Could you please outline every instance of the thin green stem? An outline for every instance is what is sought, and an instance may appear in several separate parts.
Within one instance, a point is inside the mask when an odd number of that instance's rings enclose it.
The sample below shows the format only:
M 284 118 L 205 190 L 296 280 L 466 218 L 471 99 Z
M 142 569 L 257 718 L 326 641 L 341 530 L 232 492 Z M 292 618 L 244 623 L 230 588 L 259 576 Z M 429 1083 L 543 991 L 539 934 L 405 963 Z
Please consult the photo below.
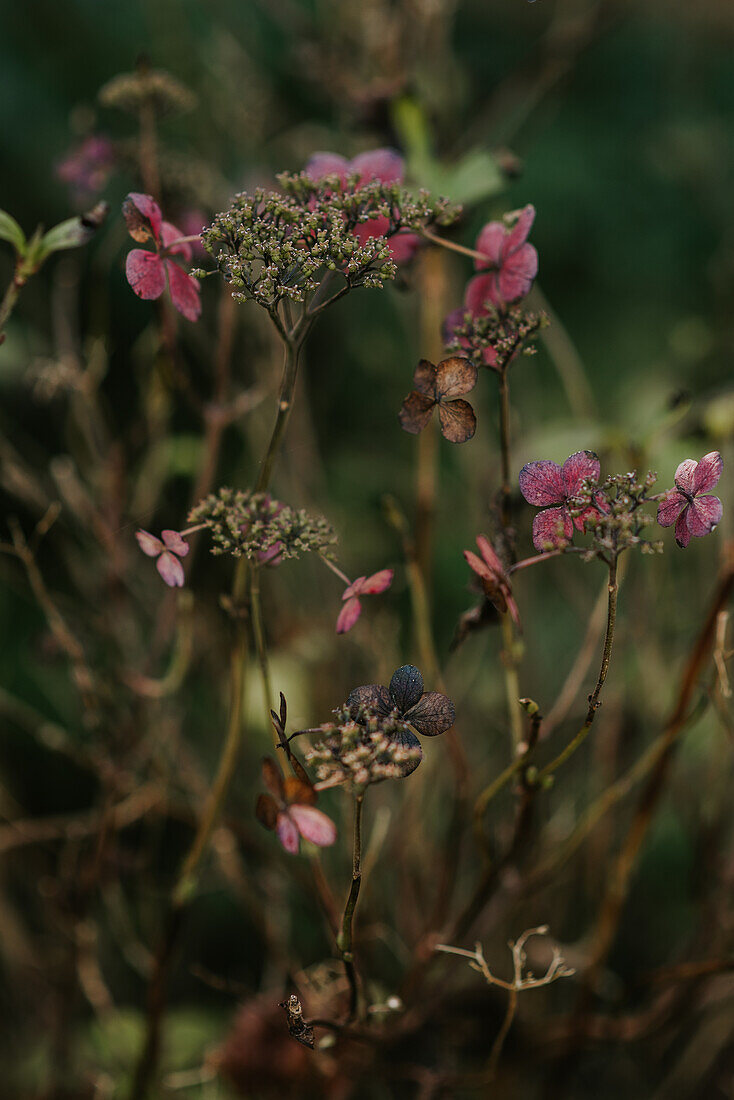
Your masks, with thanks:
M 510 520 L 509 506 L 511 493 L 510 474 L 510 411 L 508 370 L 506 366 L 499 374 L 499 386 L 500 402 L 499 419 L 501 462 L 501 511 L 503 526 L 508 527 Z
M 306 329 L 297 340 L 284 336 L 284 362 L 277 416 L 267 451 L 262 463 L 255 489 L 256 492 L 263 492 L 268 488 L 274 467 L 283 439 L 292 407 L 294 391 L 297 377 L 300 352 Z
M 337 939 L 337 945 L 343 960 L 350 990 L 349 1012 L 346 1022 L 351 1022 L 356 1018 L 358 1010 L 359 994 L 358 978 L 354 961 L 352 925 L 361 887 L 362 871 L 362 840 L 361 833 L 364 792 L 355 795 L 352 872 L 352 880 L 343 915 L 340 929 Z
M 5 328 L 8 320 L 15 306 L 21 288 L 24 284 L 24 280 L 19 280 L 17 274 L 14 274 L 0 302 L 0 344 L 4 343 L 5 335 Z
M 265 708 L 266 729 L 272 727 L 270 712 L 275 700 L 270 675 L 267 647 L 264 630 L 260 592 L 260 567 L 256 564 L 251 564 L 250 573 L 250 608 L 255 648 L 261 677 Z M 276 747 L 280 743 L 276 733 L 275 738 Z

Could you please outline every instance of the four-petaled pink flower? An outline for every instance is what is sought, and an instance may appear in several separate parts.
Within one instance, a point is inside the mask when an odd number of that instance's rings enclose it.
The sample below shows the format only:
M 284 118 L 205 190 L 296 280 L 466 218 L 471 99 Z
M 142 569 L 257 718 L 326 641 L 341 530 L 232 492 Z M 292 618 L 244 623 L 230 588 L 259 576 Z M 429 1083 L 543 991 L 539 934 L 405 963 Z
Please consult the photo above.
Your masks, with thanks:
M 510 579 L 499 558 L 488 539 L 483 535 L 478 535 L 476 541 L 482 558 L 470 551 L 464 551 L 464 556 L 471 569 L 480 578 L 485 595 L 501 613 L 509 613 L 516 624 L 520 626 L 519 610 L 513 596 Z
M 337 620 L 336 629 L 337 634 L 342 634 L 348 632 L 358 620 L 362 609 L 359 597 L 370 594 L 377 594 L 383 592 L 391 585 L 394 574 L 394 569 L 384 569 L 368 577 L 364 576 L 358 578 L 345 589 L 342 598 L 344 602 Z
M 130 235 L 140 244 L 152 238 L 156 248 L 155 252 L 135 248 L 128 254 L 126 262 L 126 278 L 134 291 L 141 299 L 152 300 L 159 298 L 168 285 L 174 307 L 188 320 L 196 321 L 201 314 L 200 287 L 198 281 L 181 269 L 171 257 L 178 254 L 190 262 L 192 254 L 191 246 L 188 242 L 179 240 L 183 235 L 175 226 L 163 220 L 161 209 L 151 196 L 140 193 L 130 193 L 123 204 L 123 213 Z
M 482 315 L 486 310 L 487 300 L 498 306 L 518 300 L 528 294 L 538 270 L 538 258 L 536 249 L 526 241 L 535 217 L 535 207 L 527 204 L 518 214 L 515 224 L 510 228 L 497 221 L 490 222 L 484 226 L 477 239 L 475 249 L 486 257 L 486 261 L 475 259 L 475 266 L 478 271 L 490 270 L 486 273 L 475 276 L 468 284 L 465 296 L 465 305 L 474 315 Z
M 587 478 L 596 483 L 600 475 L 600 465 L 598 457 L 592 451 L 580 451 L 570 456 L 564 463 L 562 467 L 551 461 L 543 460 L 527 463 L 520 472 L 519 479 L 520 490 L 527 502 L 544 509 L 535 516 L 533 524 L 533 543 L 538 551 L 560 548 L 572 540 L 574 525 L 581 532 L 587 520 L 597 518 L 601 512 L 606 512 L 610 509 L 599 492 L 594 494 L 594 505 L 590 504 L 581 514 L 572 517 L 568 506 L 569 500 L 583 492 L 583 483 Z
M 261 794 L 258 798 L 255 812 L 259 821 L 267 828 L 275 831 L 284 849 L 292 855 L 298 852 L 301 837 L 320 847 L 331 846 L 336 838 L 336 828 L 332 820 L 320 810 L 313 808 L 318 796 L 302 767 L 294 762 L 298 775 L 284 779 L 279 768 L 271 758 L 265 757 L 262 766 L 263 780 L 271 794 Z
M 170 530 L 162 530 L 160 539 L 146 531 L 140 529 L 136 534 L 136 538 L 142 551 L 150 557 L 157 557 L 156 567 L 164 582 L 171 587 L 182 587 L 184 583 L 184 571 L 180 559 L 186 556 L 190 550 L 189 545 L 178 531 Z
M 666 493 L 658 508 L 657 521 L 663 528 L 675 524 L 675 536 L 677 544 L 682 548 L 687 547 L 691 537 L 702 537 L 712 532 L 721 520 L 722 504 L 718 497 L 705 494 L 716 486 L 720 478 L 723 464 L 721 454 L 717 451 L 706 454 L 698 463 L 692 459 L 685 460 L 678 466 L 675 476 L 675 488 Z
M 403 158 L 394 150 L 385 147 L 360 154 L 350 161 L 338 154 L 327 152 L 312 155 L 303 172 L 317 183 L 329 176 L 336 176 L 344 188 L 350 176 L 357 175 L 357 186 L 363 186 L 374 180 L 387 184 L 402 183 L 405 169 Z M 422 242 L 418 235 L 402 230 L 389 239 L 388 243 L 395 263 L 400 264 L 410 260 Z M 371 237 L 383 237 L 390 226 L 387 217 L 381 216 L 358 225 L 353 232 L 362 245 Z

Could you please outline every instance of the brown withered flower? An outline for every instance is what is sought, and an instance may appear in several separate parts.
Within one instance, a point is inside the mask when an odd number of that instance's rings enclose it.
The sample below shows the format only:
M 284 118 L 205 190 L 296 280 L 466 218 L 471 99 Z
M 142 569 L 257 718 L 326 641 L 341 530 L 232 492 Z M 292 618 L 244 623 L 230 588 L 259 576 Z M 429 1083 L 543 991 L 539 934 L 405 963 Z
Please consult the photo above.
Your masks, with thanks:
M 427 360 L 421 360 L 414 374 L 415 389 L 406 398 L 398 415 L 402 429 L 416 435 L 427 426 L 435 407 L 437 407 L 441 431 L 446 439 L 455 443 L 463 443 L 472 438 L 476 429 L 476 418 L 473 408 L 461 395 L 469 393 L 477 383 L 477 367 L 466 358 L 450 357 L 435 365 Z

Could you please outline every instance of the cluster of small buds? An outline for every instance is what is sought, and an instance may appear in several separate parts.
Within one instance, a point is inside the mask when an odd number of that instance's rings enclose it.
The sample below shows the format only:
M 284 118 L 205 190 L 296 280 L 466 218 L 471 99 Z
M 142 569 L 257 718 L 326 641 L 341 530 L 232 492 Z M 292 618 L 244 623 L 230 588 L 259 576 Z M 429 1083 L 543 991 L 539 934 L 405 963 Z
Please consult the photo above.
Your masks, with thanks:
M 317 779 L 315 790 L 344 785 L 358 794 L 370 785 L 388 779 L 405 777 L 406 771 L 412 771 L 422 754 L 420 748 L 407 747 L 399 742 L 411 733 L 408 724 L 401 719 L 396 710 L 386 716 L 380 715 L 371 707 L 344 707 L 336 710 L 334 720 L 321 726 L 323 738 L 305 754 L 307 762 L 314 766 Z
M 484 313 L 479 314 L 463 309 L 457 310 L 447 318 L 444 328 L 444 339 L 448 350 L 459 352 L 478 366 L 484 365 L 502 373 L 521 349 L 526 354 L 534 354 L 536 350 L 532 342 L 540 330 L 549 323 L 546 314 L 527 311 L 521 305 L 499 308 L 487 302 Z
M 649 497 L 650 491 L 657 481 L 657 474 L 651 471 L 641 480 L 635 471 L 608 477 L 599 489 L 589 478 L 583 480 L 579 493 L 569 500 L 568 509 L 572 516 L 585 515 L 586 529 L 593 537 L 592 545 L 584 555 L 585 561 L 600 557 L 609 560 L 627 548 L 638 547 L 644 554 L 662 553 L 663 545 L 659 540 L 652 541 L 642 538 L 642 531 L 655 522 L 655 516 L 643 510 L 645 504 L 649 502 L 657 507 L 657 496 Z M 589 508 L 592 503 L 597 507 Z
M 335 532 L 325 519 L 311 516 L 304 510 L 298 510 L 272 499 L 269 494 L 237 490 L 225 487 L 205 498 L 190 511 L 190 523 L 202 524 L 211 531 L 213 543 L 212 554 L 228 554 L 264 564 L 277 562 L 300 557 L 303 553 L 316 552 L 329 559 L 332 555 L 332 548 L 337 541 Z
M 277 176 L 281 192 L 258 189 L 252 194 L 238 194 L 229 210 L 219 214 L 201 238 L 239 301 L 253 300 L 271 312 L 284 298 L 301 303 L 318 289 L 328 272 L 340 272 L 349 287 L 382 287 L 385 280 L 394 280 L 397 270 L 387 240 L 398 233 L 434 224 L 448 225 L 459 212 L 445 200 L 434 201 L 423 191 L 416 198 L 396 184 L 388 184 L 375 180 L 359 184 L 355 175 L 345 185 L 334 175 L 315 181 L 304 173 L 296 175 L 284 174 Z M 356 227 L 379 218 L 388 222 L 384 235 L 360 241 L 355 235 Z
M 153 69 L 147 64 L 141 63 L 136 71 L 117 75 L 104 85 L 99 92 L 99 101 L 104 106 L 117 108 L 136 115 L 143 109 L 147 108 L 160 117 L 176 113 L 182 113 L 190 110 L 196 105 L 196 98 L 192 92 L 166 71 Z

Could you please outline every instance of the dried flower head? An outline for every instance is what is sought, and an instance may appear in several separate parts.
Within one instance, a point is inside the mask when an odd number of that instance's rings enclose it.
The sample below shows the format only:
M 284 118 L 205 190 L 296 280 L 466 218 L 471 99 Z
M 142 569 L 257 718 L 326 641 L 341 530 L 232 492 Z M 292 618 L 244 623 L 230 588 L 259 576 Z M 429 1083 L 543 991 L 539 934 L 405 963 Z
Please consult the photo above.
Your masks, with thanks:
M 156 250 L 133 249 L 126 258 L 126 278 L 134 291 L 141 299 L 152 300 L 159 298 L 168 286 L 174 306 L 187 320 L 196 321 L 201 314 L 200 284 L 179 267 L 172 257 L 177 254 L 190 261 L 192 254 L 190 243 L 180 240 L 182 234 L 175 226 L 163 220 L 160 208 L 151 196 L 133 192 L 128 195 L 122 208 L 130 236 L 140 244 L 152 239 Z
M 310 516 L 305 510 L 296 510 L 287 505 L 272 499 L 269 494 L 237 490 L 225 487 L 207 497 L 192 509 L 189 516 L 190 522 L 204 525 L 211 531 L 213 543 L 212 554 L 228 553 L 236 557 L 246 556 L 251 561 L 275 564 L 315 550 L 328 558 L 336 541 L 336 533 L 324 518 Z
M 476 429 L 476 418 L 471 404 L 459 396 L 473 390 L 477 380 L 477 367 L 466 358 L 451 357 L 435 365 L 426 360 L 421 360 L 414 373 L 415 389 L 406 397 L 399 414 L 401 428 L 415 435 L 425 428 L 437 406 L 441 431 L 445 438 L 454 443 L 463 443 L 472 438 Z
M 169 530 L 162 530 L 160 539 L 146 531 L 140 529 L 136 534 L 136 539 L 142 551 L 148 556 L 157 558 L 156 567 L 160 575 L 166 584 L 171 587 L 182 587 L 184 583 L 184 571 L 180 559 L 188 554 L 190 547 L 180 532 Z
M 707 493 L 717 485 L 721 475 L 723 464 L 720 452 L 709 452 L 698 462 L 689 458 L 678 466 L 675 476 L 675 488 L 668 491 L 658 507 L 657 522 L 664 527 L 675 525 L 675 536 L 677 544 L 682 548 L 687 547 L 691 537 L 702 537 L 712 532 L 721 520 L 722 504 L 719 498 Z
M 99 101 L 104 106 L 117 108 L 136 115 L 143 109 L 147 108 L 159 116 L 191 110 L 196 105 L 196 98 L 193 93 L 166 71 L 153 69 L 143 60 L 134 72 L 119 74 L 106 83 L 99 91 Z
M 654 522 L 654 515 L 644 511 L 644 505 L 655 501 L 657 497 L 650 497 L 649 493 L 656 480 L 656 475 L 651 471 L 640 481 L 635 471 L 627 473 L 608 477 L 598 490 L 590 480 L 582 484 L 576 497 L 569 501 L 569 510 L 574 520 L 584 520 L 586 531 L 592 535 L 591 548 L 583 555 L 587 561 L 597 557 L 609 561 L 626 549 L 636 547 L 644 553 L 656 553 L 662 550 L 662 542 L 646 540 L 641 533 Z
M 464 551 L 464 556 L 470 567 L 480 579 L 485 595 L 501 613 L 509 613 L 516 624 L 520 626 L 519 612 L 512 593 L 511 581 L 500 559 L 488 539 L 483 535 L 478 535 L 476 541 L 482 558 L 470 551 Z
M 334 711 L 334 720 L 320 726 L 322 738 L 305 753 L 306 759 L 315 769 L 317 779 L 316 790 L 343 784 L 356 793 L 365 790 L 369 785 L 393 778 L 402 778 L 414 771 L 422 758 L 422 750 L 409 725 L 393 713 L 386 717 L 378 715 L 375 709 L 367 706 L 345 706 Z
M 595 495 L 572 513 L 570 503 L 586 489 L 586 482 L 596 485 L 600 475 L 600 465 L 598 457 L 592 451 L 580 451 L 570 456 L 561 467 L 555 462 L 544 460 L 527 463 L 520 472 L 519 479 L 520 489 L 527 502 L 543 509 L 535 517 L 533 523 L 533 542 L 537 550 L 541 552 L 562 547 L 571 542 L 574 527 L 583 532 L 586 522 L 597 517 L 606 506 L 602 496 Z
M 513 306 L 503 310 L 489 303 L 476 310 L 470 309 L 467 304 L 453 311 L 445 319 L 442 330 L 444 343 L 448 350 L 461 352 L 479 367 L 483 365 L 500 372 L 504 371 L 522 350 L 528 355 L 534 352 L 533 341 L 540 329 L 549 324 L 546 314 L 526 311 L 522 306 Z
M 291 854 L 297 854 L 301 837 L 320 847 L 331 846 L 336 838 L 336 827 L 328 816 L 314 807 L 318 796 L 305 771 L 295 759 L 291 757 L 291 766 L 297 770 L 297 775 L 284 779 L 278 765 L 269 757 L 264 757 L 262 765 L 263 780 L 270 793 L 259 795 L 255 811 L 258 821 L 267 828 L 275 831 L 284 849 Z

